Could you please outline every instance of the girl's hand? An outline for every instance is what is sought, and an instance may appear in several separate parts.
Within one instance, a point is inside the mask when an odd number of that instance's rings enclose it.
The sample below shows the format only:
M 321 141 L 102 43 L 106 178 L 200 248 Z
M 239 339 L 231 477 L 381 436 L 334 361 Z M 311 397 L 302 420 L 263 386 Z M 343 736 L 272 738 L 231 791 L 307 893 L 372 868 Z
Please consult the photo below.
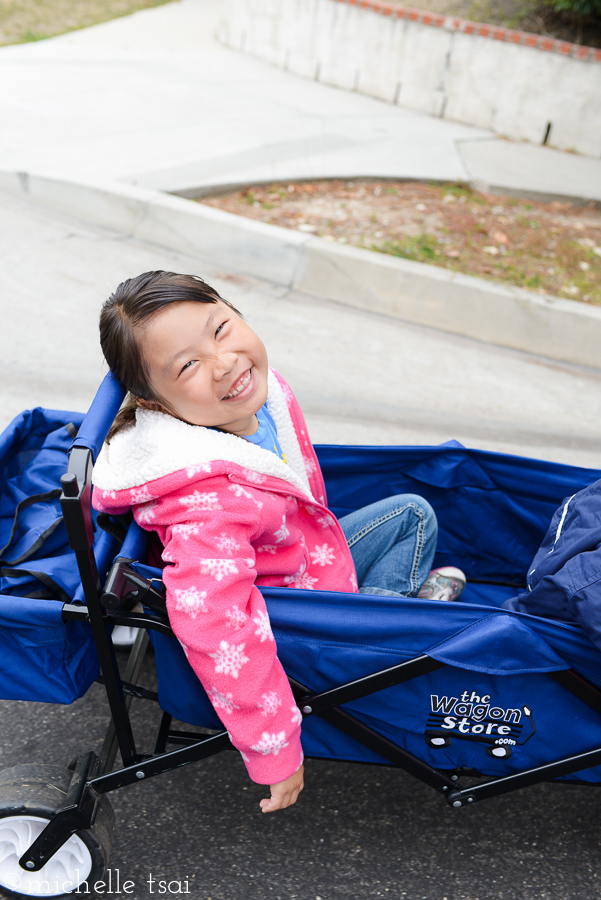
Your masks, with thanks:
M 302 764 L 299 769 L 291 776 L 282 782 L 270 785 L 271 795 L 271 799 L 263 799 L 260 803 L 263 813 L 271 812 L 288 807 L 295 803 L 300 792 L 304 786 L 304 782 L 303 778 L 304 768 Z

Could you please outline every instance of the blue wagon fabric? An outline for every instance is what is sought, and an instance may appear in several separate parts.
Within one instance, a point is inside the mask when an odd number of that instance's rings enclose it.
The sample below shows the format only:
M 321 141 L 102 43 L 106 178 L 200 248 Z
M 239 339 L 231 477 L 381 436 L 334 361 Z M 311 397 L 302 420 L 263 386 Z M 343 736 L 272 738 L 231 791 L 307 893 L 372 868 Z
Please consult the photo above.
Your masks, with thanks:
M 547 675 L 576 664 L 601 684 L 601 659 L 587 639 L 575 628 L 467 603 L 426 605 L 424 601 L 343 594 L 294 591 L 294 597 L 271 588 L 265 592 L 280 657 L 288 674 L 316 692 L 394 665 L 425 653 L 447 664 L 440 670 L 344 705 L 344 709 L 434 767 L 445 769 L 468 767 L 490 776 L 508 774 L 601 746 L 601 717 Z M 169 639 L 155 634 L 160 703 L 165 710 L 186 722 L 213 728 L 222 727 L 180 648 Z M 303 747 L 308 756 L 380 763 L 387 761 L 316 716 L 303 721 Z M 601 770 L 572 777 L 601 781 Z
M 98 675 L 99 665 L 90 627 L 84 622 L 62 622 L 62 607 L 77 594 L 80 582 L 74 555 L 68 545 L 59 502 L 61 475 L 67 470 L 68 452 L 84 415 L 77 413 L 37 408 L 20 413 L 0 436 L 0 698 L 68 703 L 84 694 Z
M 496 777 L 601 747 L 601 716 L 552 679 L 549 674 L 573 667 L 601 687 L 601 654 L 577 627 L 502 610 L 500 605 L 523 586 L 526 572 L 554 511 L 564 497 L 599 478 L 599 471 L 468 449 L 454 442 L 438 447 L 317 447 L 331 507 L 339 516 L 393 493 L 414 492 L 426 497 L 436 510 L 440 530 L 436 563 L 461 565 L 470 580 L 459 602 L 447 603 L 340 593 L 269 588 L 264 591 L 280 657 L 288 674 L 314 691 L 320 691 L 425 654 L 445 664 L 444 668 L 345 705 L 355 717 L 437 769 L 465 767 Z M 215 728 L 223 727 L 180 649 L 179 644 L 154 633 L 161 707 L 185 722 Z M 303 721 L 303 748 L 309 756 L 386 764 L 385 760 L 315 715 Z M 601 768 L 567 778 L 600 782 Z M 504 582 L 500 584 L 480 584 L 476 581 Z
M 345 705 L 353 715 L 427 763 L 441 769 L 470 768 L 488 775 L 504 775 L 601 746 L 601 717 L 553 679 L 553 674 L 572 666 L 595 684 L 601 685 L 601 654 L 578 627 L 503 610 L 502 603 L 523 588 L 526 572 L 554 511 L 564 499 L 601 477 L 600 471 L 469 449 L 453 442 L 437 447 L 317 447 L 332 510 L 339 516 L 386 496 L 407 491 L 425 496 L 436 510 L 440 529 L 436 563 L 460 565 L 470 580 L 459 602 L 448 604 L 412 599 L 271 588 L 264 591 L 281 659 L 288 674 L 316 692 L 425 654 L 443 664 L 438 670 Z M 63 425 L 82 422 L 78 414 L 38 410 L 19 416 L 0 438 L 1 487 L 0 532 L 4 569 L 23 567 L 16 575 L 0 575 L 0 696 L 66 703 L 82 695 L 99 671 L 90 631 L 84 623 L 61 622 L 63 596 L 81 596 L 75 560 L 63 541 L 56 497 L 43 501 L 38 521 L 25 503 L 22 520 L 12 535 L 15 505 L 40 491 L 38 474 L 46 492 L 54 490 L 65 467 L 69 440 Z M 161 707 L 185 723 L 219 729 L 223 728 L 176 640 L 153 632 Z M 307 756 L 384 763 L 384 759 L 316 716 L 303 722 L 303 743 Z M 75 444 L 91 447 L 96 455 L 124 393 L 109 375 L 81 429 Z M 105 573 L 116 550 L 104 534 L 95 547 L 100 571 Z M 599 768 L 568 777 L 600 782 Z M 127 545 L 138 544 L 135 523 Z M 144 573 L 161 574 L 141 563 L 137 564 Z M 35 545 L 42 533 L 47 537 L 36 551 Z M 42 578 L 31 577 L 34 562 Z

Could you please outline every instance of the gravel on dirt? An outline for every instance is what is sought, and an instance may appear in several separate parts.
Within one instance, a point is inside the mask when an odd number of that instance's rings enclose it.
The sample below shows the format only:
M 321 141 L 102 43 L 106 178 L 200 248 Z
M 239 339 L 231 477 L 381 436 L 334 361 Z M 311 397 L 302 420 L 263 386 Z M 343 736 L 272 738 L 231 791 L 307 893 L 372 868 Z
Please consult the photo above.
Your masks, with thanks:
M 477 192 L 463 185 L 353 179 L 262 185 L 222 195 L 202 198 L 200 202 L 239 215 L 335 241 L 513 285 L 591 304 L 601 304 L 601 211 L 592 204 L 584 206 L 558 201 L 548 203 Z

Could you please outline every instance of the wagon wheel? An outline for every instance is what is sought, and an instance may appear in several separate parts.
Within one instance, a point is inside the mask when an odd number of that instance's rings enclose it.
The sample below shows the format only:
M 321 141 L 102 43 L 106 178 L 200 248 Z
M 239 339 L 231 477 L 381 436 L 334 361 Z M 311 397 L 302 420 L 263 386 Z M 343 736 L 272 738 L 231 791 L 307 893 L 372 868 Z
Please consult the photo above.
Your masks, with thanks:
M 25 764 L 0 772 L 0 897 L 11 898 L 40 897 L 65 898 L 94 893 L 91 886 L 103 876 L 108 860 L 114 827 L 114 814 L 110 803 L 106 797 L 101 797 L 95 823 L 90 829 L 78 832 L 69 838 L 40 871 L 31 872 L 19 866 L 19 859 L 38 836 L 49 820 L 62 805 L 73 774 L 65 769 L 48 765 Z

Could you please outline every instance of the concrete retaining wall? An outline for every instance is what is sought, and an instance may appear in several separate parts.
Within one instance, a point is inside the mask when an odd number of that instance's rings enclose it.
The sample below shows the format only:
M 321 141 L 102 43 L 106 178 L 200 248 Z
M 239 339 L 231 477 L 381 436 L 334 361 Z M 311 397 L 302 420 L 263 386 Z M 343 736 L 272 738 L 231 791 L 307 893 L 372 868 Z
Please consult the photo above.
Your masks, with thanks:
M 570 150 L 597 158 L 601 157 L 601 51 L 507 29 L 481 25 L 450 17 L 433 15 L 375 0 L 221 0 L 220 40 L 228 46 L 249 53 L 299 75 L 455 121 L 490 129 L 503 136 Z
M 426 265 L 328 242 L 310 235 L 268 225 L 156 191 L 118 183 L 92 185 L 21 173 L 0 172 L 0 191 L 21 197 L 59 213 L 191 256 L 199 261 L 198 271 L 202 273 L 202 262 L 262 278 L 311 295 L 465 336 L 567 362 L 601 369 L 601 308 L 508 287 Z

